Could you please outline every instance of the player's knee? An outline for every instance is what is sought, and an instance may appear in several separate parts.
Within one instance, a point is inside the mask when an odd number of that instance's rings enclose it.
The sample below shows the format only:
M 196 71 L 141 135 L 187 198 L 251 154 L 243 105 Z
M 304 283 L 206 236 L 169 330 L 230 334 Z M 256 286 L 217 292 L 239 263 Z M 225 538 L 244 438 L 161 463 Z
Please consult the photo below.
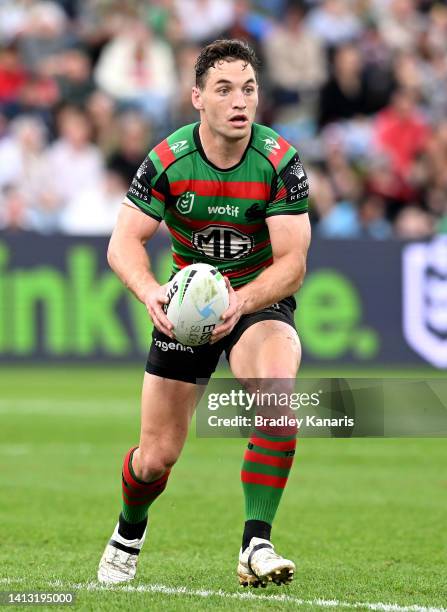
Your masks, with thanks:
M 157 450 L 153 449 L 149 452 L 140 452 L 139 472 L 140 472 L 139 476 L 143 481 L 148 482 L 158 479 L 165 474 L 167 470 L 171 469 L 178 459 L 178 455 L 171 451 L 161 449 Z
M 295 373 L 289 367 L 273 366 L 270 368 L 266 368 L 263 376 L 259 381 L 259 388 L 262 393 L 268 394 L 279 395 L 285 393 L 289 394 L 293 391 L 295 384 Z
M 291 396 L 293 392 L 295 383 L 295 378 L 277 377 L 265 378 L 259 381 L 259 393 L 258 414 L 267 417 L 276 418 L 280 416 L 293 416 L 290 406 Z M 278 372 L 282 374 L 287 372 Z

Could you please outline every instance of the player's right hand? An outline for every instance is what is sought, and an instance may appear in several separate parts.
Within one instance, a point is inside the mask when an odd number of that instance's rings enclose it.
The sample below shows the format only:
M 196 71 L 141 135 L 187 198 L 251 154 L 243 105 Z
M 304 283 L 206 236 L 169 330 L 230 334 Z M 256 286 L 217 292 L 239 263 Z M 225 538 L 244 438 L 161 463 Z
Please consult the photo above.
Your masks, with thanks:
M 172 331 L 173 327 L 172 323 L 169 320 L 163 310 L 163 305 L 168 304 L 167 289 L 167 285 L 162 285 L 148 291 L 145 301 L 146 308 L 157 330 L 171 338 L 174 339 L 174 335 Z

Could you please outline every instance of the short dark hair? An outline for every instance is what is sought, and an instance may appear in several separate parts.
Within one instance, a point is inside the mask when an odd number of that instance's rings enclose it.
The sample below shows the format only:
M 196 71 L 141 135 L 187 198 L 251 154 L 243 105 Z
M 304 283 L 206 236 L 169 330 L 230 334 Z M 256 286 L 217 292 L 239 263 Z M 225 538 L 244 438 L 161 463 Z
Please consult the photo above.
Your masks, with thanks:
M 245 67 L 250 64 L 253 68 L 257 78 L 257 70 L 260 63 L 253 49 L 244 41 L 236 39 L 219 39 L 204 47 L 197 59 L 195 66 L 196 86 L 202 88 L 204 84 L 206 75 L 210 67 L 215 66 L 216 62 L 241 60 L 245 63 Z

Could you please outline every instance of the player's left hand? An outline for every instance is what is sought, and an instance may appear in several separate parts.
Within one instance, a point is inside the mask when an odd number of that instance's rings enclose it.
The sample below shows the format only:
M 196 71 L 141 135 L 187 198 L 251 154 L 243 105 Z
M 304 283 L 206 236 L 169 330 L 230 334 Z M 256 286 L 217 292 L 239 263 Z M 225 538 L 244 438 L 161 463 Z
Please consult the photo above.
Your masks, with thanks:
M 222 314 L 221 319 L 224 321 L 214 329 L 210 340 L 210 344 L 214 344 L 230 333 L 238 321 L 242 314 L 242 310 L 243 304 L 239 298 L 236 291 L 232 287 L 227 277 L 224 277 L 229 294 L 229 305 L 227 310 Z

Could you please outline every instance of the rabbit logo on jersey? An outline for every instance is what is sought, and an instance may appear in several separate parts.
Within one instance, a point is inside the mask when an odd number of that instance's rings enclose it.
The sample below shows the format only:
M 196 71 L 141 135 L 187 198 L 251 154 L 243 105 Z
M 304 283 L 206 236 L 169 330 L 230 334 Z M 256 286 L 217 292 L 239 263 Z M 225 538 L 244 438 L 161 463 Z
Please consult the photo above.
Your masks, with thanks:
M 418 243 L 407 245 L 403 250 L 403 329 L 405 338 L 409 345 L 427 361 L 438 368 L 447 368 L 447 236 L 440 236 L 428 243 Z
M 270 137 L 266 137 L 266 138 L 261 139 L 264 143 L 264 149 L 265 149 L 270 153 L 274 153 L 272 154 L 276 155 L 276 150 L 278 150 L 281 148 L 279 143 L 274 139 Z

